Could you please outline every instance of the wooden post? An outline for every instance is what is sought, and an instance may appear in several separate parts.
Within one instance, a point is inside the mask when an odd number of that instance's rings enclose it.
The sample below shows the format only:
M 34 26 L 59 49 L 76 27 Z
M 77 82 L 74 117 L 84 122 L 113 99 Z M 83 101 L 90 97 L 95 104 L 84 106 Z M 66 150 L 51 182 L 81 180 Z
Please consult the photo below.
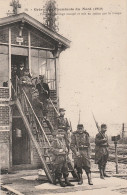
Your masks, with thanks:
M 117 141 L 114 141 L 115 147 L 115 157 L 116 169 L 116 174 L 118 174 L 119 173 L 118 168 L 118 161 L 117 148 Z
M 9 28 L 9 83 L 8 81 L 9 85 L 9 98 L 11 98 L 11 28 Z
M 57 108 L 59 108 L 59 89 L 60 77 L 60 73 L 59 58 L 60 54 L 62 50 L 62 44 L 60 43 L 59 42 L 57 50 L 55 50 L 53 56 L 54 54 L 55 62 L 55 73 L 56 85 L 55 83 L 56 88 L 57 102 Z
M 29 67 L 29 71 L 31 75 L 31 35 L 29 30 L 28 32 L 28 47 L 29 45 L 28 51 L 29 49 L 28 53 L 28 57 Z

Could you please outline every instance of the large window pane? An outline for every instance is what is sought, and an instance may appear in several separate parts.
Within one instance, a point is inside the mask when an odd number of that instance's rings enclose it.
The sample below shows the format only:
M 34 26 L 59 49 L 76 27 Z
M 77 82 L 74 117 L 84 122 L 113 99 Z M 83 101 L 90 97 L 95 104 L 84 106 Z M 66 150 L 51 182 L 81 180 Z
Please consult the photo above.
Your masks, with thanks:
M 0 54 L 0 87 L 8 87 L 8 80 L 9 76 L 8 61 L 8 55 L 2 54 Z
M 51 89 L 55 89 L 55 59 L 47 59 L 47 72 L 46 70 L 47 78 L 47 82 L 48 82 Z

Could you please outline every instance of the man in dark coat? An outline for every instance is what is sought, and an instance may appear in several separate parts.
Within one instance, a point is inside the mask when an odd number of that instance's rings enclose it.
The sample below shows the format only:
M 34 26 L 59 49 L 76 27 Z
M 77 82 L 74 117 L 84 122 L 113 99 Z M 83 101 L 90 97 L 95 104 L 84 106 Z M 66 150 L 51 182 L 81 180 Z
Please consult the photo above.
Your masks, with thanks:
M 70 147 L 72 151 L 75 156 L 74 157 L 74 165 L 77 170 L 78 175 L 80 180 L 78 183 L 79 185 L 83 184 L 82 171 L 82 169 L 84 169 L 87 175 L 88 179 L 88 183 L 89 185 L 93 185 L 91 177 L 91 171 L 90 154 L 90 143 L 89 136 L 88 132 L 84 130 L 83 124 L 78 124 L 77 127 L 77 131 L 73 132 L 71 139 L 71 142 Z
M 32 80 L 30 76 L 29 71 L 30 70 L 26 69 L 24 70 L 24 74 L 21 78 L 20 76 L 20 80 L 19 83 L 22 88 L 25 92 L 27 96 L 31 103 L 32 99 L 32 87 L 34 86 L 32 82 Z
M 75 186 L 69 182 L 68 177 L 69 173 L 68 172 L 67 155 L 68 155 L 68 143 L 64 140 L 66 140 L 64 137 L 65 134 L 62 134 L 57 131 L 54 131 L 53 134 L 54 137 L 52 142 L 50 151 L 52 156 L 53 167 L 54 167 L 55 178 L 59 180 L 58 181 L 61 187 L 70 186 Z M 65 182 L 62 181 L 62 174 L 65 180 Z
M 29 101 L 32 102 L 32 88 L 34 85 L 32 82 L 32 80 L 30 76 L 29 71 L 30 70 L 26 69 L 24 70 L 24 74 L 21 78 L 20 76 L 19 84 L 18 82 L 21 94 L 21 98 L 20 96 L 22 107 L 25 113 L 26 112 L 27 114 L 27 109 L 25 103 L 24 94 L 22 90 L 24 90 L 24 92 L 25 92 L 27 96 Z
M 43 103 L 41 102 L 39 98 L 39 94 L 37 89 L 34 89 L 32 93 L 32 105 L 36 115 L 40 121 L 41 122 L 43 118 Z
M 67 118 L 63 117 L 65 116 L 65 111 L 67 111 L 63 108 L 59 108 L 59 117 L 57 119 L 57 127 L 58 131 L 65 134 L 65 139 L 67 143 L 68 141 L 68 146 L 69 144 L 69 132 L 70 126 L 68 122 Z
M 48 111 L 47 107 L 48 105 L 48 100 L 50 96 L 50 90 L 48 85 L 44 80 L 44 75 L 39 75 L 39 80 L 37 84 L 36 85 L 36 89 L 38 90 L 39 94 L 40 101 L 43 102 L 43 115 L 46 116 Z
M 99 165 L 98 166 L 100 173 L 100 178 L 103 179 L 105 178 L 103 177 L 108 177 L 108 176 L 105 171 L 106 165 L 108 158 L 109 154 L 108 147 L 109 146 L 108 142 L 108 138 L 106 134 L 105 134 L 107 130 L 107 128 L 106 124 L 103 124 L 102 123 L 101 128 L 100 132 L 96 135 L 95 142 L 96 146 L 95 147 L 95 163 Z

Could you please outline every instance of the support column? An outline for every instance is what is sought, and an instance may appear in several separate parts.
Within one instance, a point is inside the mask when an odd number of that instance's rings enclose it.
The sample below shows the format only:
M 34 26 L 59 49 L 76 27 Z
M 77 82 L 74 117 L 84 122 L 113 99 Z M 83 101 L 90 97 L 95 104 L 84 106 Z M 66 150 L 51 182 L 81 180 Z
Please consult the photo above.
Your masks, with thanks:
M 30 31 L 28 31 L 28 48 L 29 46 L 28 51 L 29 49 L 28 54 L 28 59 L 29 67 L 30 75 L 31 73 L 31 38 Z
M 55 72 L 56 84 L 56 88 L 57 102 L 57 108 L 59 108 L 59 103 L 60 105 L 59 100 L 59 89 L 60 77 L 60 73 L 59 58 L 60 54 L 62 50 L 62 45 L 63 44 L 59 43 L 57 48 L 53 53 L 53 54 L 55 58 Z
M 11 28 L 9 28 L 9 83 L 8 81 L 9 87 L 9 98 L 11 98 Z

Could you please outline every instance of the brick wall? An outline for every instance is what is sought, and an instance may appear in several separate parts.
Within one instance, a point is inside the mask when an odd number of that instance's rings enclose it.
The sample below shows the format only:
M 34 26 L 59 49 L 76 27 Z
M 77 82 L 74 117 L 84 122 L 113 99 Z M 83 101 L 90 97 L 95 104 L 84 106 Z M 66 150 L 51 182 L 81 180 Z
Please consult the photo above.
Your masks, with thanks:
M 0 106 L 0 126 L 9 126 L 9 106 Z
M 3 88 L 0 88 L 0 97 L 1 99 L 5 99 L 9 98 L 9 88 L 5 88 L 7 87 Z
M 1 170 L 8 169 L 9 169 L 9 151 L 10 151 L 9 147 L 10 133 L 9 131 L 4 131 L 2 130 L 1 132 L 1 126 L 0 128 L 0 160 Z
M 0 131 L 0 142 L 3 143 L 8 143 L 10 138 L 9 139 L 10 133 L 9 131 Z

